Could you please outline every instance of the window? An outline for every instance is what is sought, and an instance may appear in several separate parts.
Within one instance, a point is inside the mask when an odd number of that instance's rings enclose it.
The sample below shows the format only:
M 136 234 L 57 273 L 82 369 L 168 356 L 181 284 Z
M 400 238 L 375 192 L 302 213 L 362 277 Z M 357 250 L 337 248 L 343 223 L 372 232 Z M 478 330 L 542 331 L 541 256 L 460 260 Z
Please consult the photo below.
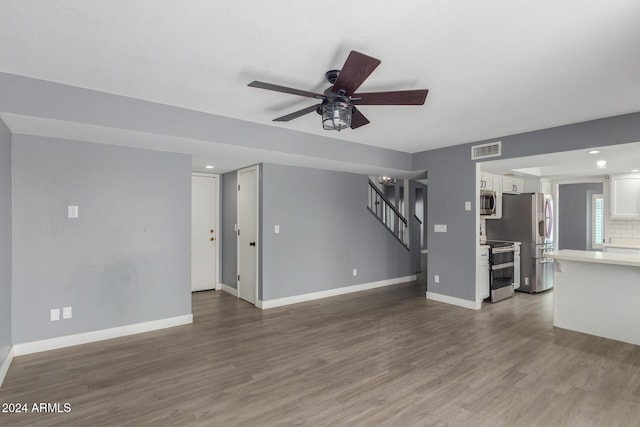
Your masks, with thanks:
M 592 234 L 591 232 L 592 240 L 591 245 L 593 249 L 602 249 L 602 244 L 604 240 L 604 199 L 602 194 L 593 194 L 592 197 Z

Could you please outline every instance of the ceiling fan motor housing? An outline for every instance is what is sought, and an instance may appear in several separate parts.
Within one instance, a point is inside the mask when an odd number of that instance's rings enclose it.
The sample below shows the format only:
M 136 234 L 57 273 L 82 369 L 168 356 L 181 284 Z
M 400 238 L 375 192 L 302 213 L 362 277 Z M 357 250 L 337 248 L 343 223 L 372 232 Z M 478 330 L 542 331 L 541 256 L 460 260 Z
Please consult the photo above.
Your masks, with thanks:
M 325 77 L 328 82 L 333 85 L 339 76 L 340 70 L 330 70 L 325 73 Z

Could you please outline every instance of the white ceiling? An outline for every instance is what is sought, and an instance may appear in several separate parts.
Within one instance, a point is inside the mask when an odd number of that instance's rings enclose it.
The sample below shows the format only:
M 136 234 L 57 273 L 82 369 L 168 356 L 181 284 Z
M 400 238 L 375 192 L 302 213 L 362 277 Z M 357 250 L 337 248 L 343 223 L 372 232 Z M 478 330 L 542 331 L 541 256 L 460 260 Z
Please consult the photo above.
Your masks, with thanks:
M 288 0 L 261 1 L 161 0 L 65 0 L 4 0 L 0 5 L 0 71 L 106 92 L 278 127 L 407 152 L 413 152 L 616 115 L 640 111 L 640 2 L 636 0 L 482 0 L 415 0 L 396 2 L 381 0 L 353 0 L 337 4 Z M 311 99 L 246 87 L 253 79 L 319 92 L 329 85 L 322 79 L 326 70 L 340 67 L 351 49 L 382 59 L 382 63 L 363 85 L 361 91 L 426 88 L 430 90 L 425 106 L 360 107 L 372 123 L 359 129 L 338 132 L 322 130 L 319 116 L 314 113 L 287 123 L 274 123 L 271 119 L 313 104 Z M 69 136 L 78 130 L 74 124 L 58 123 L 60 134 Z M 35 121 L 21 120 L 21 129 Z
M 594 177 L 623 173 L 640 172 L 640 142 L 626 144 L 612 145 L 587 149 L 562 152 L 518 158 L 504 159 L 483 162 L 480 166 L 482 171 L 504 175 L 509 174 L 525 177 L 529 176 L 553 179 L 570 179 Z M 600 159 L 607 163 L 604 168 L 598 168 L 597 163 Z

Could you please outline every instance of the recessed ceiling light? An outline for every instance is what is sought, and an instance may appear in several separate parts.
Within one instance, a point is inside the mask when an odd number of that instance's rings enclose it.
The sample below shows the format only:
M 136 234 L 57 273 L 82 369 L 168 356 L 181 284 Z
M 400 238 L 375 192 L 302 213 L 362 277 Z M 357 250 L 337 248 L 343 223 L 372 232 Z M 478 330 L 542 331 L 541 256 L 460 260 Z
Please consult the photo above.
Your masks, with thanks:
M 208 169 L 214 169 L 214 166 L 212 165 L 206 165 L 205 168 Z
M 631 171 L 632 173 L 636 173 L 640 172 L 640 169 L 632 169 Z
M 598 160 L 596 164 L 598 169 L 606 168 L 606 160 Z
M 597 154 L 601 152 L 598 150 L 591 150 L 587 152 L 589 153 L 587 154 Z

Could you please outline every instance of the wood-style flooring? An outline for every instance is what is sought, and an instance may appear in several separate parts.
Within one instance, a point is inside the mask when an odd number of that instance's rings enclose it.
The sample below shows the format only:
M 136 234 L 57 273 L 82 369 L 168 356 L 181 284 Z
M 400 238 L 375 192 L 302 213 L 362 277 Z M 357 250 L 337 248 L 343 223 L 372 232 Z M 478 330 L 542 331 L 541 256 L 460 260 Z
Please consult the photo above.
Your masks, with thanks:
M 473 311 L 424 299 L 424 289 L 414 282 L 400 285 L 262 311 L 227 294 L 213 291 L 193 294 L 195 324 L 15 358 L 0 392 L 0 403 L 70 403 L 71 413 L 0 414 L 0 425 L 127 426 L 281 426 L 298 425 L 321 426 L 640 426 L 640 347 L 556 328 L 552 324 L 553 293 L 533 295 L 517 293 L 513 298 Z

